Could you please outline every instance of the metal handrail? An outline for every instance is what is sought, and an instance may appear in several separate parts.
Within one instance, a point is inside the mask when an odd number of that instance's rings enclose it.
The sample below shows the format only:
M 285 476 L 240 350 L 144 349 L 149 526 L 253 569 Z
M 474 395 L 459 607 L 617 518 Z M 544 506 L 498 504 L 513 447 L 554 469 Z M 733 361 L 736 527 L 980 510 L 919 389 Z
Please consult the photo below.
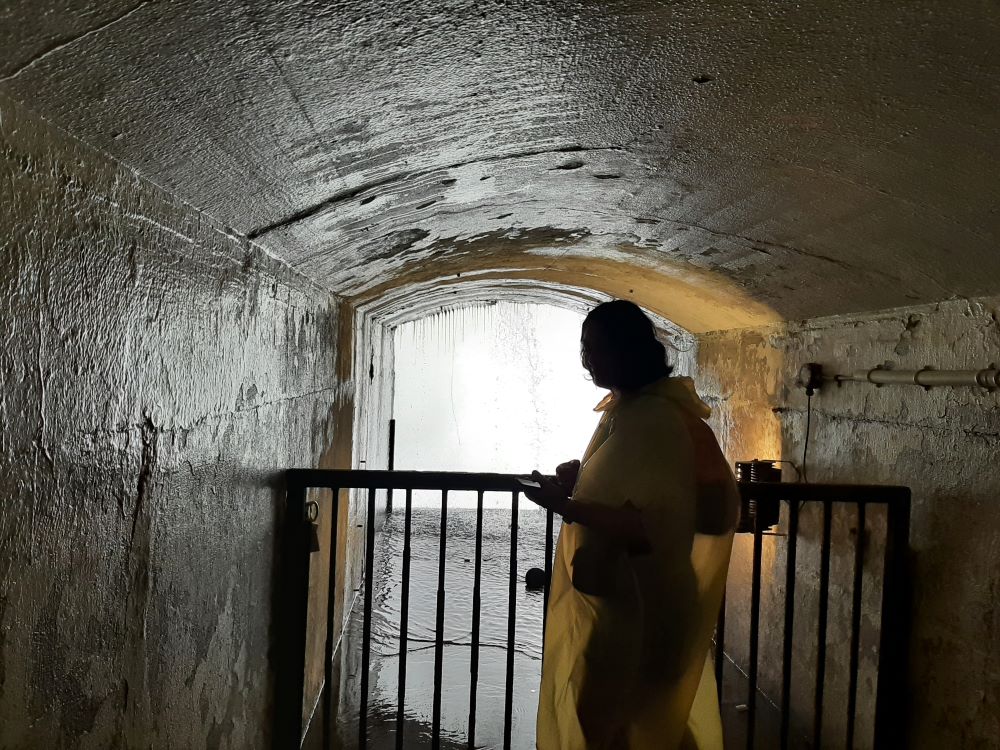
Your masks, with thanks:
M 360 489 L 428 490 L 509 492 L 524 490 L 517 478 L 521 475 L 493 473 L 357 470 L 291 469 L 286 474 L 288 485 L 299 484 L 312 488 L 341 489 L 347 488 Z

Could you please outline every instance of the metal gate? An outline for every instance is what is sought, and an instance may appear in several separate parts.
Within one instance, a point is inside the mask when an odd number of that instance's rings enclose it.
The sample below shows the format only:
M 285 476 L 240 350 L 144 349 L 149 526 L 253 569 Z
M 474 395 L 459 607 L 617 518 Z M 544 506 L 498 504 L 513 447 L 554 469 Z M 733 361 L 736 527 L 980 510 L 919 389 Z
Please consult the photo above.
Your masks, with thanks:
M 745 697 L 745 746 L 822 747 L 828 640 L 832 525 L 835 511 L 852 508 L 858 531 L 853 552 L 853 584 L 851 593 L 846 735 L 837 745 L 855 746 L 863 581 L 861 572 L 866 562 L 866 513 L 875 505 L 885 520 L 884 530 L 877 674 L 872 745 L 880 748 L 901 747 L 905 722 L 903 700 L 906 681 L 907 569 L 910 494 L 908 488 L 883 486 L 741 483 L 744 500 L 754 500 L 759 508 L 780 511 L 779 535 L 786 539 L 782 613 L 768 618 L 782 623 L 781 676 L 777 701 L 766 696 L 777 712 L 777 737 L 762 735 L 757 713 L 761 695 L 759 652 L 762 591 L 762 550 L 769 531 L 757 522 L 768 513 L 758 513 L 752 525 L 751 582 L 749 597 L 748 658 L 739 667 L 746 681 L 736 689 Z M 412 493 L 417 490 L 435 490 L 440 496 L 440 533 L 437 575 L 431 748 L 440 748 L 444 618 L 448 590 L 445 569 L 449 493 L 469 491 L 477 495 L 472 621 L 472 646 L 467 747 L 475 748 L 479 655 L 482 557 L 483 501 L 484 493 L 507 493 L 511 506 L 506 668 L 503 711 L 503 748 L 510 748 L 517 587 L 518 506 L 522 501 L 516 475 L 437 472 L 321 470 L 287 471 L 287 504 L 283 538 L 280 610 L 276 613 L 277 657 L 275 748 L 299 748 L 307 738 L 310 745 L 328 748 L 335 734 L 334 669 L 335 554 L 324 577 L 329 582 L 323 687 L 315 711 L 304 710 L 310 555 L 325 543 L 317 535 L 307 490 L 318 488 L 332 489 L 332 517 L 335 521 L 343 489 L 367 492 L 363 594 L 358 599 L 363 608 L 357 748 L 368 747 L 374 560 L 379 491 L 404 495 L 404 536 L 395 747 L 404 748 L 404 728 L 410 562 L 410 522 Z M 822 516 L 818 542 L 819 564 L 815 659 L 810 687 L 793 683 L 793 636 L 796 619 L 797 555 L 801 536 L 800 519 L 813 508 Z M 725 603 L 716 633 L 716 670 L 721 699 L 725 700 L 723 666 L 727 663 Z M 552 563 L 554 518 L 547 512 L 544 537 L 545 603 Z M 793 716 L 793 689 L 812 690 L 812 717 Z M 337 522 L 325 542 L 329 550 L 337 550 Z M 323 716 L 321 722 L 310 721 L 317 712 Z M 811 723 L 811 731 L 803 731 L 803 722 Z M 729 591 L 729 607 L 736 592 Z

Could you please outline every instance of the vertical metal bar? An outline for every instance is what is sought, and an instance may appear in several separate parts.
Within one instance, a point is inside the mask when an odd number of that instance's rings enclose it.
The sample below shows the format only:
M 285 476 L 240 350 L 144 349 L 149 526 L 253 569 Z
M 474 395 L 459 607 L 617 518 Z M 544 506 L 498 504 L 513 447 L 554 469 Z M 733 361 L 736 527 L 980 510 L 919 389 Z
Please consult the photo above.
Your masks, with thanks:
M 854 573 L 851 618 L 851 630 L 847 727 L 846 747 L 850 750 L 854 747 L 855 720 L 859 661 L 860 633 L 862 598 L 864 554 L 865 538 L 866 512 L 866 504 L 860 501 L 857 505 L 857 537 L 855 543 Z
M 510 557 L 508 604 L 507 658 L 506 667 L 506 682 L 504 712 L 504 727 L 503 744 L 504 750 L 510 750 L 511 746 L 514 672 L 517 581 L 517 548 L 518 530 L 519 492 L 515 490 L 512 494 Z
M 307 488 L 295 479 L 289 479 L 283 533 L 281 574 L 283 581 L 280 597 L 282 610 L 276 615 L 280 628 L 280 655 L 276 680 L 276 723 L 273 746 L 277 748 L 300 747 L 302 736 L 302 729 L 310 551 L 308 524 L 304 515 Z
M 396 421 L 394 418 L 389 420 L 389 432 L 388 455 L 388 470 L 394 470 L 395 458 L 396 426 Z
M 327 547 L 329 554 L 327 571 L 328 591 L 326 626 L 326 641 L 324 661 L 324 685 L 323 748 L 331 747 L 333 733 L 333 724 L 335 713 L 334 698 L 336 694 L 333 683 L 333 662 L 337 623 L 335 623 L 337 571 L 336 565 L 339 511 L 339 488 L 332 489 L 332 499 L 330 505 L 330 530 Z
M 400 750 L 404 747 L 404 710 L 406 686 L 406 677 L 408 638 L 408 622 L 411 546 L 411 532 L 412 490 L 407 489 L 405 497 L 404 538 L 401 591 L 401 602 L 398 680 L 396 735 L 396 748 Z
M 874 748 L 906 747 L 907 742 L 905 720 L 907 673 L 909 598 L 907 575 L 910 516 L 910 498 L 907 490 L 905 497 L 892 499 L 887 506 L 887 534 L 884 563 L 884 576 L 880 633 L 880 645 L 876 696 Z
M 792 647 L 793 639 L 796 569 L 797 543 L 799 521 L 800 501 L 794 500 L 789 502 L 789 523 L 786 568 L 782 668 L 782 680 L 780 718 L 780 749 L 784 750 L 788 748 L 791 705 L 791 681 L 793 652 Z
M 719 701 L 721 706 L 723 694 L 723 686 L 725 650 L 726 599 L 726 588 L 724 587 L 716 626 L 715 641 L 715 674 Z
M 554 514 L 552 510 L 547 510 L 546 515 L 544 565 L 545 579 L 543 597 L 543 653 L 544 651 L 544 634 L 547 623 L 548 605 L 549 600 L 551 583 L 553 562 L 553 543 L 554 521 Z
M 389 419 L 388 459 L 387 468 L 390 472 L 394 470 L 395 458 L 396 423 L 395 419 Z M 387 495 L 386 510 L 387 514 L 391 514 L 393 510 L 393 489 L 391 486 L 387 488 Z
M 477 511 L 475 549 L 472 626 L 470 673 L 470 697 L 468 743 L 470 750 L 475 747 L 476 716 L 479 669 L 479 654 L 481 599 L 482 541 L 483 529 L 483 514 L 484 492 L 479 490 L 477 497 Z
M 434 682 L 433 695 L 432 724 L 432 749 L 437 750 L 440 746 L 441 716 L 442 683 L 443 671 L 443 645 L 445 606 L 445 581 L 447 526 L 447 510 L 448 490 L 442 490 L 441 501 L 437 602 L 435 640 Z
M 376 490 L 372 487 L 368 493 L 366 528 L 363 630 L 360 709 L 359 714 L 359 748 L 363 750 L 367 745 L 367 730 L 369 687 L 372 606 L 373 600 L 373 584 Z
M 754 518 L 751 596 L 749 658 L 748 673 L 747 725 L 746 748 L 750 750 L 754 747 L 755 741 L 756 708 L 757 700 L 759 626 L 762 550 L 762 538 L 763 526 L 758 514 Z
M 820 569 L 819 612 L 816 675 L 814 699 L 814 715 L 813 738 L 814 747 L 822 747 L 823 702 L 825 683 L 828 610 L 832 513 L 832 501 L 823 500 L 823 520 Z

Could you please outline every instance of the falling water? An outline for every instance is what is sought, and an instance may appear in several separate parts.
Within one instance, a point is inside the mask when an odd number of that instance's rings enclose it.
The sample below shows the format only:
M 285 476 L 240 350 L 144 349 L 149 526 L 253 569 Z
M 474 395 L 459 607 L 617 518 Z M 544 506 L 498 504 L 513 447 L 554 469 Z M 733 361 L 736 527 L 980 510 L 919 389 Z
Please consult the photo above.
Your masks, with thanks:
M 580 314 L 551 306 L 500 302 L 444 311 L 397 328 L 394 342 L 396 379 L 393 413 L 397 423 L 396 467 L 402 469 L 506 472 L 550 471 L 560 462 L 581 455 L 597 421 L 592 409 L 603 394 L 586 379 L 579 357 Z

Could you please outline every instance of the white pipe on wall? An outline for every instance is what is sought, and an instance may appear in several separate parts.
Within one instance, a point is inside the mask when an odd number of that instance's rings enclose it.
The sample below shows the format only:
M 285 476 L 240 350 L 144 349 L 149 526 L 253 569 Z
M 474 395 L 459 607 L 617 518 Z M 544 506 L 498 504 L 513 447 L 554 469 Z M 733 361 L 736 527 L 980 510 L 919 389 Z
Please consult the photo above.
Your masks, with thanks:
M 966 386 L 977 386 L 991 390 L 1000 388 L 1000 369 L 992 367 L 979 370 L 935 370 L 928 368 L 917 370 L 899 370 L 880 368 L 856 371 L 850 374 L 833 376 L 832 380 L 839 382 L 849 381 L 868 382 L 878 385 L 917 385 L 927 388 L 945 386 L 959 387 Z

